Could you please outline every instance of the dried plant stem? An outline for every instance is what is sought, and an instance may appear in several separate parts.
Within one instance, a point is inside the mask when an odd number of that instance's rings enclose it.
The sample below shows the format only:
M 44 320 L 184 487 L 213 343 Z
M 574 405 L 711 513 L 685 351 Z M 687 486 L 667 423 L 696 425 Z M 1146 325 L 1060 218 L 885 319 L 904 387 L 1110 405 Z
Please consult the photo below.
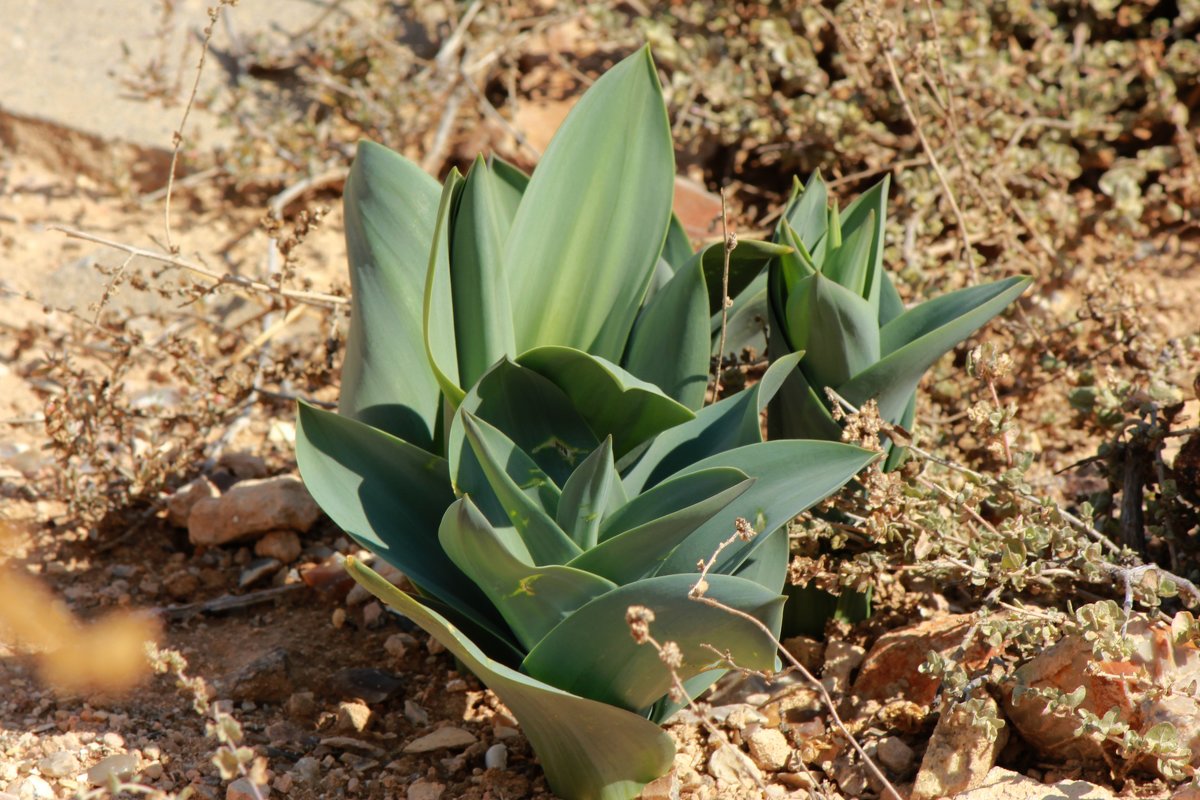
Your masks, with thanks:
M 214 285 L 230 285 L 261 294 L 282 297 L 320 307 L 335 308 L 348 305 L 349 300 L 344 297 L 322 293 L 277 288 L 263 282 L 232 274 L 220 274 L 172 254 L 159 252 L 126 244 L 87 232 L 52 224 L 49 229 L 60 231 L 70 238 L 101 244 L 135 256 L 146 258 L 166 265 L 185 270 L 214 282 Z
M 725 187 L 720 189 L 721 207 L 721 215 L 723 239 L 723 260 L 721 310 L 721 323 L 715 369 L 713 394 L 711 402 L 715 403 L 719 398 L 721 387 L 721 377 L 726 341 L 728 322 L 728 309 L 730 304 L 729 289 L 730 262 L 732 253 L 737 245 L 737 235 L 729 230 Z

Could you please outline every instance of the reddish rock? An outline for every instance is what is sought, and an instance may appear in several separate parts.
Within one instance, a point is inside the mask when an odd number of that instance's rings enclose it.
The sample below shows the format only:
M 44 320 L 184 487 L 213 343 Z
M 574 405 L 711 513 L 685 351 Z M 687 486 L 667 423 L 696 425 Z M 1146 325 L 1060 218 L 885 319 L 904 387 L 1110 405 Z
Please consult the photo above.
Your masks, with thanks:
M 201 476 L 178 488 L 168 499 L 167 504 L 168 520 L 171 525 L 182 528 L 187 526 L 190 513 L 198 501 L 205 499 L 214 499 L 219 497 L 220 493 L 216 486 L 205 476 Z
M 704 185 L 684 176 L 677 176 L 675 180 L 674 197 L 674 210 L 689 237 L 694 241 L 704 241 L 722 238 L 721 216 L 722 212 L 720 196 L 707 190 Z
M 193 506 L 188 518 L 189 540 L 196 545 L 214 546 L 256 537 L 269 531 L 284 529 L 303 532 L 311 528 L 320 515 L 320 510 L 299 478 L 288 474 L 260 480 L 248 480 L 236 484 L 220 497 L 201 499 Z
M 888 701 L 902 699 L 924 706 L 930 705 L 934 700 L 939 684 L 938 678 L 918 672 L 930 651 L 937 651 L 949 657 L 955 656 L 974 620 L 973 615 L 943 616 L 888 633 L 879 638 L 866 657 L 852 688 L 852 695 L 862 700 Z M 976 636 L 963 661 L 968 669 L 985 665 L 993 650 Z

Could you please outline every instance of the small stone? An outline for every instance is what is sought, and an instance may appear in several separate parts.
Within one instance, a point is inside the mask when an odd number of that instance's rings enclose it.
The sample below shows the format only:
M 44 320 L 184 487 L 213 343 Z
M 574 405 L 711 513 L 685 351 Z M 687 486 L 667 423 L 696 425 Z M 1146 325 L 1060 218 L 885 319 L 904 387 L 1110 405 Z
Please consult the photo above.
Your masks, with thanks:
M 244 451 L 223 453 L 216 464 L 226 469 L 239 480 L 258 479 L 266 477 L 270 472 L 264 459 L 259 455 Z
M 107 747 L 113 749 L 123 749 L 125 746 L 125 740 L 120 734 L 113 732 L 107 732 L 102 737 L 102 743 Z M 110 717 L 109 723 L 111 726 L 114 722 Z
M 1001 728 L 999 736 L 990 741 L 983 729 L 973 724 L 971 714 L 956 705 L 942 714 L 935 728 L 915 780 L 910 800 L 927 800 L 960 794 L 981 785 L 995 764 L 997 756 L 1007 740 L 1007 728 Z M 986 712 L 999 716 L 998 705 L 989 697 L 985 697 Z
M 406 796 L 408 800 L 440 800 L 446 788 L 444 784 L 419 779 L 408 787 Z
M 167 576 L 163 582 L 163 587 L 171 597 L 180 600 L 187 600 L 194 596 L 200 586 L 200 580 L 198 576 L 185 570 L 179 570 Z
M 295 532 L 288 530 L 276 530 L 267 533 L 255 543 L 254 552 L 260 557 L 276 559 L 284 564 L 288 564 L 296 560 L 302 552 L 302 545 L 298 536 Z
M 134 755 L 127 753 L 119 753 L 107 757 L 98 762 L 87 771 L 87 779 L 90 784 L 97 786 L 106 785 L 111 779 L 124 780 L 132 776 L 137 768 L 137 760 Z
M 719 786 L 727 789 L 742 788 L 747 789 L 756 788 L 762 779 L 761 773 L 756 765 L 748 759 L 744 753 L 729 745 L 720 745 L 710 756 L 708 762 L 708 771 L 717 781 Z
M 320 516 L 320 510 L 299 478 L 288 474 L 269 478 L 239 482 L 219 497 L 200 499 L 192 508 L 187 521 L 190 542 L 195 545 L 214 546 L 256 537 L 269 531 L 285 529 L 303 532 L 308 531 Z
M 362 612 L 363 623 L 366 628 L 374 628 L 378 626 L 384 614 L 383 606 L 379 602 L 373 601 L 364 606 Z
M 227 787 L 225 796 L 226 800 L 268 800 L 270 793 L 270 787 L 266 785 L 255 786 L 248 778 L 238 778 L 230 783 Z
M 445 691 L 448 693 L 461 693 L 467 691 L 468 687 L 466 681 L 461 678 L 455 678 L 448 681 L 445 685 Z
M 141 774 L 147 779 L 153 781 L 159 780 L 162 776 L 164 772 L 164 766 L 159 762 L 155 761 L 148 764 L 142 769 Z
M 384 644 L 385 651 L 394 658 L 398 660 L 403 658 L 405 654 L 417 645 L 417 639 L 410 634 L 404 633 L 397 633 L 389 636 Z
M 60 750 L 38 760 L 38 767 L 41 773 L 46 776 L 56 778 L 70 777 L 79 773 L 80 763 L 76 755 L 68 751 Z
M 431 733 L 414 740 L 403 748 L 403 752 L 408 754 L 430 752 L 443 749 L 462 749 L 476 742 L 476 737 L 466 730 L 452 726 L 447 726 L 438 729 Z
M 893 736 L 886 736 L 879 740 L 876 751 L 877 760 L 890 770 L 894 774 L 898 776 L 905 776 L 913 766 L 915 759 L 915 752 L 901 738 Z
M 761 728 L 744 737 L 751 757 L 761 769 L 772 772 L 782 769 L 787 763 L 791 753 L 791 748 L 786 737 L 778 728 Z
M 501 743 L 497 743 L 488 748 L 485 754 L 484 761 L 486 769 L 492 769 L 503 770 L 507 768 L 508 752 L 507 746 Z
M 520 736 L 520 733 L 518 729 L 508 726 L 496 726 L 493 730 L 493 736 L 497 739 L 503 741 L 511 740 Z
M 304 691 L 292 694 L 286 702 L 285 709 L 292 718 L 306 720 L 313 718 L 317 712 L 317 706 L 313 692 Z
M 418 726 L 423 727 L 429 724 L 429 716 L 426 710 L 412 700 L 405 700 L 404 715 L 407 720 L 413 724 Z
M 57 796 L 50 784 L 42 778 L 37 776 L 29 776 L 20 782 L 15 790 L 19 800 L 53 800 Z
M 642 800 L 680 800 L 681 794 L 680 781 L 674 769 L 666 774 L 645 785 L 640 796 Z
M 316 785 L 320 777 L 320 763 L 317 759 L 310 756 L 305 756 L 297 760 L 290 772 L 299 783 L 307 785 Z
M 337 716 L 337 727 L 341 730 L 361 733 L 367 728 L 371 720 L 371 711 L 368 706 L 360 702 L 341 702 L 338 707 Z
M 334 673 L 328 680 L 328 689 L 333 696 L 343 699 L 357 699 L 372 705 L 383 703 L 395 696 L 404 686 L 404 681 L 395 675 L 386 671 L 372 668 L 343 668 Z
M 825 647 L 825 664 L 821 677 L 821 681 L 828 691 L 835 696 L 845 694 L 850 685 L 850 676 L 863 662 L 866 655 L 865 649 L 856 645 L 837 640 L 832 640 Z
M 346 736 L 334 736 L 321 739 L 320 744 L 327 747 L 364 753 L 373 757 L 381 757 L 386 754 L 385 750 L 369 742 Z
M 250 701 L 276 703 L 285 701 L 292 693 L 293 687 L 290 675 L 291 671 L 288 652 L 282 648 L 275 648 L 253 660 L 236 671 L 228 683 L 229 696 L 236 702 Z
M 216 486 L 205 476 L 200 476 L 177 489 L 167 500 L 168 521 L 173 526 L 182 528 L 187 526 L 188 518 L 192 509 L 197 502 L 203 499 L 213 499 L 219 497 L 220 493 Z
M 294 779 L 290 773 L 286 773 L 275 778 L 271 785 L 273 789 L 283 794 L 289 793 L 293 787 Z
M 344 608 L 339 607 L 334 609 L 331 616 L 331 625 L 336 629 L 341 629 L 345 624 L 347 616 L 346 611 Z
M 248 563 L 239 575 L 238 588 L 247 588 L 269 577 L 277 572 L 282 565 L 280 561 L 274 558 L 257 558 Z

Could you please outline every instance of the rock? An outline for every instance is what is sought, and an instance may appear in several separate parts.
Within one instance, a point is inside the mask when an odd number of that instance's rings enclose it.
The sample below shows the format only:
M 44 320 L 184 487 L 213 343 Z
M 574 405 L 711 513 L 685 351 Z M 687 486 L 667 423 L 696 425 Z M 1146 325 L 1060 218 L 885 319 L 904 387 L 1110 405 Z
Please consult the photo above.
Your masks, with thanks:
M 200 476 L 177 489 L 167 500 L 168 521 L 173 526 L 182 528 L 187 527 L 188 519 L 193 508 L 197 502 L 203 499 L 214 499 L 219 497 L 220 493 L 216 486 L 205 476 Z
M 74 753 L 61 750 L 52 753 L 38 761 L 38 769 L 43 775 L 55 778 L 72 777 L 78 774 L 81 766 L 79 760 Z
M 276 530 L 267 533 L 255 543 L 254 551 L 259 557 L 276 559 L 283 564 L 288 564 L 296 560 L 302 552 L 302 547 L 299 537 L 295 532 L 288 530 Z
M 419 779 L 408 787 L 406 796 L 408 800 L 440 800 L 446 788 L 444 784 L 423 779 Z
M 269 577 L 277 572 L 282 565 L 280 561 L 274 558 L 258 558 L 253 560 L 245 566 L 239 575 L 238 588 L 247 588 Z
M 56 799 L 56 793 L 49 783 L 39 776 L 28 776 L 19 783 L 16 788 L 16 793 L 19 800 L 52 800 Z
M 222 454 L 218 461 L 217 466 L 226 469 L 241 481 L 249 479 L 259 479 L 264 478 L 270 473 L 265 461 L 261 456 L 245 451 L 235 451 Z
M 497 726 L 493 728 L 493 736 L 497 739 L 503 741 L 508 741 L 519 737 L 520 733 L 518 729 L 510 726 Z
M 755 788 L 762 782 L 762 776 L 757 766 L 747 758 L 743 752 L 729 745 L 720 745 L 708 758 L 708 772 L 717 780 L 719 788 L 730 790 L 738 788 L 747 789 Z
M 674 210 L 690 239 L 701 240 L 720 239 L 722 235 L 721 225 L 722 205 L 720 196 L 707 190 L 703 184 L 684 176 L 677 176 L 675 180 L 674 193 Z
M 317 759 L 310 756 L 304 756 L 297 760 L 289 773 L 294 776 L 295 780 L 302 784 L 314 786 L 318 783 L 320 776 L 320 763 Z
M 429 716 L 427 710 L 418 704 L 411 700 L 405 700 L 404 711 L 405 718 L 411 723 L 419 727 L 423 727 L 429 724 Z
M 492 769 L 503 770 L 507 768 L 508 752 L 507 746 L 501 743 L 497 743 L 488 748 L 484 756 L 485 769 Z
M 325 737 L 319 741 L 321 745 L 328 747 L 354 751 L 367 754 L 373 757 L 381 757 L 386 754 L 385 750 L 369 742 L 346 736 Z
M 994 765 L 998 754 L 1007 740 L 1007 728 L 1000 728 L 1000 735 L 993 740 L 988 738 L 985 731 L 972 723 L 971 714 L 958 705 L 943 712 L 936 726 L 916 777 L 910 800 L 926 800 L 955 795 L 981 785 Z M 986 711 L 998 715 L 998 705 L 989 697 L 984 697 Z
M 1022 693 L 1027 688 L 1053 688 L 1069 694 L 1083 687 L 1085 694 L 1080 707 L 1101 716 L 1110 711 L 1141 735 L 1159 723 L 1172 723 L 1179 735 L 1181 743 L 1193 752 L 1192 764 L 1200 764 L 1200 701 L 1172 687 L 1185 687 L 1200 679 L 1200 651 L 1192 643 L 1174 644 L 1169 625 L 1132 620 L 1126 630 L 1134 649 L 1128 661 L 1105 660 L 1094 655 L 1091 642 L 1075 635 L 1067 636 L 1017 670 L 1015 685 L 1005 697 L 1005 712 L 1021 736 L 1037 750 L 1053 758 L 1074 758 L 1098 763 L 1106 758 L 1099 744 L 1090 739 L 1072 735 L 1079 722 L 1073 715 L 1045 715 L 1043 701 Z M 1145 758 L 1136 765 L 1152 770 L 1157 768 L 1157 759 Z M 1130 690 L 1130 686 L 1159 687 L 1162 691 Z M 1120 609 L 1113 604 L 1110 612 L 1120 617 Z
M 785 735 L 778 728 L 760 728 L 747 736 L 743 737 L 749 751 L 750 756 L 757 765 L 765 771 L 773 772 L 782 769 L 787 763 L 791 754 L 791 748 Z
M 162 586 L 171 597 L 180 600 L 188 600 L 199 590 L 200 582 L 198 575 L 184 570 L 179 570 L 167 576 Z
M 236 671 L 227 683 L 229 697 L 236 702 L 250 701 L 257 702 L 281 703 L 288 699 L 293 690 L 288 652 L 282 648 L 275 648 L 256 658 Z
M 285 709 L 289 716 L 295 719 L 306 721 L 315 717 L 318 709 L 314 694 L 308 691 L 293 693 L 286 702 Z
M 680 800 L 681 794 L 681 787 L 679 778 L 674 769 L 644 786 L 640 796 L 641 800 Z
M 320 516 L 320 510 L 298 477 L 288 475 L 240 482 L 219 497 L 201 499 L 193 506 L 188 518 L 189 539 L 194 545 L 214 546 L 247 539 L 273 530 L 286 529 L 307 532 Z
M 356 699 L 371 704 L 383 703 L 397 694 L 404 686 L 404 681 L 393 674 L 382 670 L 371 668 L 343 668 L 334 673 L 328 680 L 329 694 L 342 699 Z
M 1081 780 L 1064 780 L 1052 785 L 1048 785 L 1003 768 L 997 767 L 989 771 L 981 784 L 974 789 L 955 795 L 954 800 L 1053 800 L 1057 798 L 1075 800 L 1111 800 L 1115 797 L 1109 789 Z
M 885 736 L 877 742 L 876 753 L 876 759 L 895 775 L 903 777 L 909 773 L 915 761 L 915 752 L 901 738 L 894 736 Z
M 850 687 L 850 676 L 864 661 L 866 652 L 861 646 L 835 640 L 827 643 L 825 650 L 825 664 L 821 677 L 821 681 L 828 691 L 835 696 L 844 695 Z
M 87 782 L 96 786 L 106 785 L 111 779 L 124 780 L 132 776 L 137 768 L 137 759 L 133 754 L 125 753 L 119 753 L 107 757 L 98 762 L 87 771 Z
M 397 633 L 389 636 L 384 644 L 384 648 L 387 653 L 397 660 L 403 659 L 405 654 L 417 646 L 417 639 L 410 634 L 404 633 Z
M 368 706 L 360 702 L 343 702 L 339 704 L 337 714 L 337 727 L 341 730 L 361 733 L 367 728 L 371 720 L 371 711 Z
M 430 752 L 443 749 L 462 749 L 476 742 L 476 737 L 468 731 L 452 726 L 447 726 L 438 729 L 431 733 L 413 740 L 403 748 L 403 752 L 408 754 Z
M 900 699 L 927 706 L 933 702 L 939 685 L 938 678 L 917 671 L 930 651 L 938 651 L 950 657 L 959 648 L 974 619 L 973 614 L 943 616 L 890 632 L 880 637 L 867 655 L 853 685 L 852 694 L 862 701 L 875 700 L 881 702 Z M 982 668 L 993 653 L 991 648 L 982 642 L 982 637 L 976 637 L 961 663 L 969 670 Z
M 270 787 L 266 785 L 255 786 L 248 778 L 238 778 L 227 785 L 225 796 L 226 800 L 268 800 L 270 793 Z
M 155 761 L 148 764 L 142 769 L 142 776 L 148 780 L 152 781 L 156 781 L 160 779 L 164 773 L 164 766 L 159 762 Z
M 371 629 L 379 627 L 384 615 L 384 608 L 378 601 L 372 601 L 363 606 L 362 615 L 364 627 Z
M 825 653 L 825 643 L 803 636 L 795 636 L 783 640 L 782 644 L 787 651 L 808 670 L 815 674 L 820 672 L 824 663 Z

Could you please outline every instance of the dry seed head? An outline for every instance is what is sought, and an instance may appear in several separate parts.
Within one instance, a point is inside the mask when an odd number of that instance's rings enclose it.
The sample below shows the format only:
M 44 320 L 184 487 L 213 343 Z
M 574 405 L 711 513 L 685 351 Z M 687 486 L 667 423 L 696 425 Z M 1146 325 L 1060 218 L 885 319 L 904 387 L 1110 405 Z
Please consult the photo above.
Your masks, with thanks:
M 670 669 L 675 670 L 679 669 L 683 663 L 682 653 L 678 645 L 673 641 L 667 641 L 662 644 L 659 654 L 660 658 Z
M 631 635 L 635 642 L 639 644 L 643 644 L 650 640 L 649 625 L 655 618 L 654 612 L 645 606 L 635 605 L 627 608 L 626 621 L 630 629 Z
M 748 520 L 742 517 L 738 517 L 735 521 L 735 530 L 739 539 L 744 542 L 750 542 L 757 534 L 757 532 Z

